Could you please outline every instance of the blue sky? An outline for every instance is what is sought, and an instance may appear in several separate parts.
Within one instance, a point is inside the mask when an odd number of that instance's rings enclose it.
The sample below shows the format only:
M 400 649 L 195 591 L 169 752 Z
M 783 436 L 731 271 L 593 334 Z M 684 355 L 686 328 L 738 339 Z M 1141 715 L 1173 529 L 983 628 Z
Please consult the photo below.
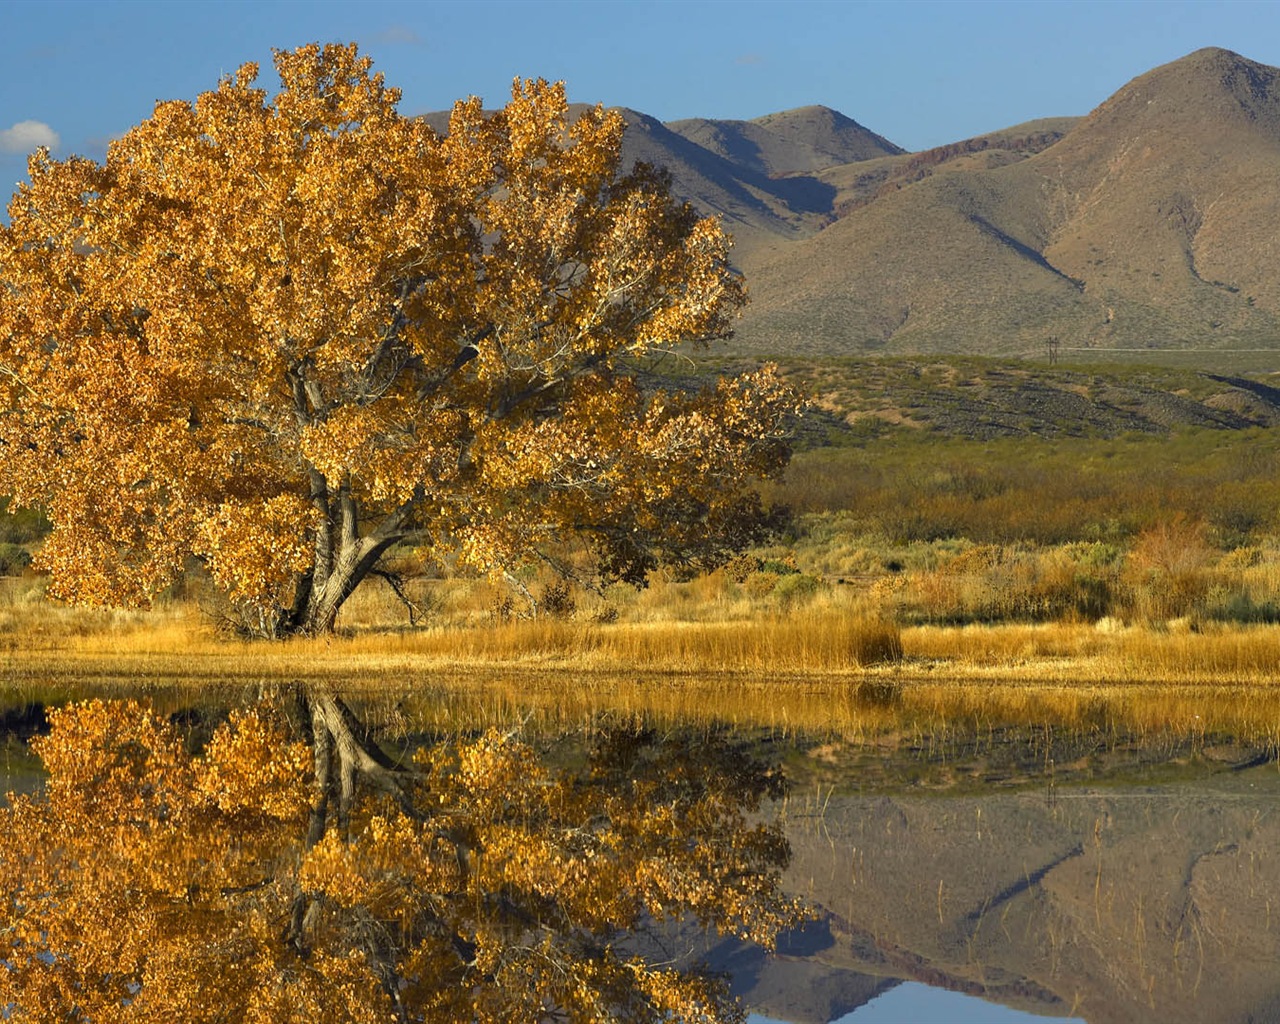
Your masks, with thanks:
M 1042 116 L 1085 113 L 1141 72 L 1207 45 L 1225 46 L 1263 63 L 1280 65 L 1280 3 L 1268 2 L 909 2 L 883 3 L 726 0 L 671 2 L 580 0 L 373 2 L 65 2 L 9 0 L 0 7 L 7 53 L 0 67 L 0 199 L 25 172 L 25 153 L 35 142 L 56 140 L 55 153 L 103 157 L 106 141 L 148 116 L 156 99 L 191 98 L 246 61 L 257 60 L 269 75 L 270 51 L 312 41 L 356 41 L 403 93 L 405 114 L 447 108 L 456 97 L 475 93 L 499 104 L 517 75 L 565 79 L 573 100 L 630 106 L 666 120 L 692 116 L 748 118 L 809 103 L 826 103 L 908 149 L 926 148 Z

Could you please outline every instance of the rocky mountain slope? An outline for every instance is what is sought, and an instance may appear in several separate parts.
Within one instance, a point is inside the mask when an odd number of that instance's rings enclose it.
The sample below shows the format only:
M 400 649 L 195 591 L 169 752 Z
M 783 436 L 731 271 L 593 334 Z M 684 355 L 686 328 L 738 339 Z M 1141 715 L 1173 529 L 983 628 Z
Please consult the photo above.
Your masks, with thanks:
M 804 107 L 743 122 L 697 118 L 667 123 L 627 108 L 624 158 L 668 166 L 677 192 L 706 212 L 720 215 L 736 239 L 735 260 L 746 274 L 753 300 L 739 331 L 739 350 L 780 356 L 939 352 L 1039 354 L 1053 338 L 1067 357 L 1074 350 L 1175 349 L 1280 349 L 1280 70 L 1212 47 L 1152 70 L 1124 86 L 1088 116 L 1047 118 L 913 154 L 828 107 Z
M 1204 50 L 1138 78 L 1057 139 L 1043 132 L 1042 146 L 958 154 L 900 188 L 882 190 L 807 240 L 763 256 L 745 254 L 755 302 L 742 333 L 751 348 L 791 352 L 964 351 L 1023 353 L 1041 348 L 1051 336 L 1069 348 L 1274 347 L 1280 344 L 1280 276 L 1276 255 L 1280 201 L 1280 72 L 1222 50 Z

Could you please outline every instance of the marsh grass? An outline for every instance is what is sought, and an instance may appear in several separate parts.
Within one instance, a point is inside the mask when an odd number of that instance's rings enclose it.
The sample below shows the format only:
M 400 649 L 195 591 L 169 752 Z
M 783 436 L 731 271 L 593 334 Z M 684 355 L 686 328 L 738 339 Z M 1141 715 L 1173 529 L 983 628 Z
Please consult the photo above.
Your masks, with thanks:
M 11 612 L 3 620 L 5 703 L 58 703 L 74 695 L 149 692 L 169 703 L 239 701 L 301 682 L 337 686 L 440 729 L 468 722 L 569 722 L 598 712 L 866 738 L 908 728 L 922 737 L 1015 723 L 1147 736 L 1228 734 L 1280 746 L 1280 649 L 1274 627 L 1211 624 L 1199 632 L 1129 627 L 1104 630 L 1082 623 L 899 627 L 854 613 L 855 604 L 832 599 L 747 621 L 645 620 L 604 623 L 572 619 L 498 620 L 397 631 L 358 630 L 323 640 L 258 643 L 220 637 L 194 607 L 177 602 L 149 613 Z
M 363 632 L 323 639 L 301 639 L 273 644 L 224 639 L 196 620 L 178 621 L 154 630 L 143 625 L 52 636 L 45 631 L 8 638 L 7 669 L 11 679 L 19 675 L 135 674 L 143 678 L 292 677 L 330 676 L 360 678 L 424 669 L 440 670 L 464 667 L 552 667 L 566 670 L 677 673 L 840 673 L 896 661 L 902 656 L 898 628 L 882 622 L 821 615 L 800 621 L 776 619 L 749 622 L 604 624 L 543 619 L 387 633 Z

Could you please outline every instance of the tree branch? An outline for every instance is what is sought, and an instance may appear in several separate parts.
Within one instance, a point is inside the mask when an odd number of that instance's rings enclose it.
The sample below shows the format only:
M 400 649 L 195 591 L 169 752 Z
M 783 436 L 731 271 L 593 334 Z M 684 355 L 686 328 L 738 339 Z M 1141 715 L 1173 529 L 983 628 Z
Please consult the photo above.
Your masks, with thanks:
M 410 626 L 417 626 L 417 618 L 421 613 L 421 609 L 409 599 L 404 587 L 404 579 L 400 574 L 374 568 L 370 571 L 370 575 L 381 579 L 388 584 L 396 596 L 408 611 Z

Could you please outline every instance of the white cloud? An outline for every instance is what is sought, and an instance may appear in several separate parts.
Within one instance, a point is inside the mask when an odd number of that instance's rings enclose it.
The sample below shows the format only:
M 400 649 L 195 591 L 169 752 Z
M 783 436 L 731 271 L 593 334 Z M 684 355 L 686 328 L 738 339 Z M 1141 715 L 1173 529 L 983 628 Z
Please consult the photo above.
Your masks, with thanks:
M 0 130 L 0 153 L 26 155 L 42 145 L 52 150 L 57 149 L 60 144 L 59 135 L 47 124 L 32 119 L 16 123 L 12 127 Z
M 374 42 L 385 45 L 404 45 L 417 46 L 422 45 L 423 40 L 417 31 L 407 25 L 393 25 L 374 36 Z

